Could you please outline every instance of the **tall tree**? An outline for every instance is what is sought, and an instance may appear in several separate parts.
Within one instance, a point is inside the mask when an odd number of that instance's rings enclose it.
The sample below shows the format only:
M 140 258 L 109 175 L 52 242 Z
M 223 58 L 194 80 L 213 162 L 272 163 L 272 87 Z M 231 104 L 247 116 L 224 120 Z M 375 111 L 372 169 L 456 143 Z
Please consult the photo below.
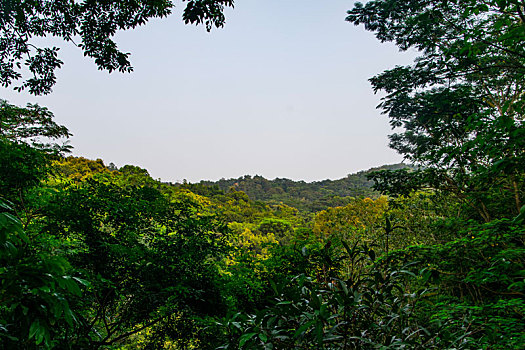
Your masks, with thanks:
M 421 53 L 412 65 L 388 70 L 370 79 L 375 92 L 384 90 L 386 94 L 379 107 L 389 116 L 392 128 L 403 128 L 390 136 L 390 146 L 406 158 L 426 169 L 418 174 L 400 173 L 385 173 L 375 176 L 384 190 L 405 191 L 390 185 L 410 184 L 419 187 L 424 186 L 446 190 L 453 193 L 477 212 L 482 219 L 489 221 L 492 217 L 517 213 L 522 203 L 524 188 L 523 176 L 525 160 L 524 95 L 525 71 L 525 29 L 524 2 L 517 0 L 503 1 L 497 0 L 475 1 L 386 0 L 369 2 L 365 5 L 357 3 L 346 19 L 356 25 L 363 24 L 367 30 L 375 32 L 378 40 L 394 42 L 401 50 L 416 49 Z
M 53 114 L 45 108 L 35 105 L 28 104 L 25 108 L 12 105 L 0 99 L 0 196 L 14 203 L 15 209 L 25 213 L 25 216 L 30 216 L 26 195 L 28 191 L 33 189 L 43 179 L 48 175 L 51 159 L 70 150 L 70 146 L 64 140 L 71 136 L 67 128 L 53 121 Z
M 81 286 L 86 282 L 73 276 L 70 265 L 63 256 L 58 256 L 50 247 L 51 243 L 47 236 L 26 230 L 31 222 L 39 215 L 39 188 L 40 182 L 49 175 L 51 160 L 69 148 L 67 144 L 59 143 L 60 139 L 68 138 L 70 134 L 66 128 L 55 123 L 52 119 L 53 115 L 47 109 L 34 105 L 29 105 L 25 108 L 14 106 L 0 100 L 0 308 L 0 342 L 2 348 L 13 349 L 52 348 L 57 333 L 72 326 L 78 321 L 70 306 L 70 302 L 81 294 Z

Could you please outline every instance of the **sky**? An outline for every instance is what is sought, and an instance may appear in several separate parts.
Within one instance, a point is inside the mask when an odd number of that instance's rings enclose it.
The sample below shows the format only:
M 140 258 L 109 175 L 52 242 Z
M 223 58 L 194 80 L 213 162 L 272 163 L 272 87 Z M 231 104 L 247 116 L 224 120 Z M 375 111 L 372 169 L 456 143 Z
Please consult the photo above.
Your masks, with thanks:
M 68 44 L 61 46 L 60 57 L 65 64 L 58 72 L 53 94 L 39 97 L 0 88 L 0 97 L 14 104 L 37 103 L 50 109 L 58 123 L 65 125 L 72 133 L 73 155 L 112 162 L 118 166 L 132 164 L 148 169 L 153 178 L 174 182 L 185 180 L 192 182 L 238 177 L 247 174 L 310 181 L 341 178 L 351 173 L 372 167 L 400 162 L 402 158 L 389 148 L 387 136 L 391 132 L 387 118 L 377 110 L 381 95 L 374 95 L 368 79 L 384 70 L 411 63 L 414 53 L 401 52 L 391 43 L 382 44 L 370 33 L 345 21 L 346 11 L 353 7 L 353 1 L 331 0 L 238 0 L 234 9 L 226 10 L 226 27 L 206 32 L 205 27 L 185 26 L 180 18 L 181 6 L 169 18 L 152 20 L 146 26 L 117 34 L 116 40 L 122 50 L 130 52 L 134 72 L 129 74 L 100 72 L 90 58 L 85 58 L 80 50 Z

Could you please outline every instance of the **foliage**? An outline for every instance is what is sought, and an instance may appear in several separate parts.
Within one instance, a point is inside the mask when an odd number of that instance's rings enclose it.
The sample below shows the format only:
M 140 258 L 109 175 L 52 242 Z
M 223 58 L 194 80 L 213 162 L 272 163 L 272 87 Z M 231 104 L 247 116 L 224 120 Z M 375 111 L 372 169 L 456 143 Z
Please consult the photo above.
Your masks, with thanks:
M 406 158 L 425 169 L 411 173 L 402 173 L 397 177 L 385 172 L 380 178 L 383 188 L 389 187 L 393 193 L 401 189 L 389 185 L 403 184 L 401 178 L 414 177 L 400 193 L 406 194 L 410 188 L 430 187 L 453 194 L 487 223 L 493 218 L 504 217 L 510 212 L 517 213 L 521 206 L 525 183 L 523 182 L 524 112 L 523 78 L 525 73 L 525 25 L 523 21 L 523 3 L 519 1 L 433 1 L 419 0 L 407 1 L 370 1 L 365 5 L 357 4 L 346 19 L 355 24 L 362 24 L 382 41 L 392 41 L 403 50 L 414 48 L 421 53 L 413 65 L 388 70 L 370 80 L 375 91 L 385 91 L 386 95 L 379 107 L 389 116 L 392 128 L 402 127 L 403 131 L 390 135 L 390 146 Z
M 352 202 L 355 197 L 365 197 L 376 198 L 380 195 L 371 189 L 373 182 L 367 180 L 367 176 L 372 172 L 389 169 L 402 169 L 410 166 L 404 164 L 395 164 L 374 168 L 349 175 L 342 179 L 317 181 L 309 183 L 278 178 L 271 181 L 257 175 L 252 177 L 248 175 L 235 179 L 222 179 L 216 182 L 205 181 L 195 184 L 177 184 L 182 187 L 207 196 L 216 196 L 222 194 L 218 191 L 228 192 L 233 191 L 243 191 L 252 200 L 275 204 L 283 203 L 304 212 L 314 213 L 331 207 L 344 206 Z
M 17 107 L 0 100 L 0 195 L 14 203 L 16 210 L 24 212 L 26 217 L 31 216 L 30 209 L 30 203 L 26 203 L 28 198 L 28 193 L 38 185 L 40 181 L 46 178 L 50 171 L 50 164 L 51 160 L 70 150 L 70 145 L 56 142 L 63 138 L 67 138 L 71 135 L 65 127 L 57 124 L 52 120 L 53 114 L 45 108 L 35 105 L 28 104 L 26 108 Z
M 96 348 L 137 341 L 136 335 L 143 334 L 154 345 L 154 339 L 167 339 L 177 343 L 176 333 L 183 339 L 208 337 L 213 344 L 213 336 L 203 330 L 210 315 L 223 312 L 223 299 L 219 281 L 218 263 L 227 251 L 225 226 L 202 207 L 206 200 L 186 191 L 172 192 L 169 187 L 152 180 L 144 169 L 127 165 L 120 171 L 109 171 L 100 160 L 96 162 L 71 157 L 61 159 L 53 147 L 43 147 L 42 143 L 20 140 L 24 136 L 42 137 L 56 135 L 46 132 L 58 126 L 51 121 L 49 113 L 49 120 L 32 127 L 29 119 L 23 123 L 7 123 L 2 141 L 2 195 L 17 200 L 16 212 L 6 205 L 2 206 L 1 300 L 0 311 L 2 342 L 11 348 L 73 348 Z M 190 327 L 182 332 L 181 325 Z M 4 105 L 12 111 L 13 106 Z M 80 299 L 81 288 L 85 289 Z
M 49 155 L 33 148 L 25 143 L 13 142 L 0 138 L 0 192 L 3 197 L 17 204 L 18 209 L 23 206 L 25 194 L 47 176 L 49 172 Z
M 335 349 L 371 349 L 379 347 L 386 349 L 391 349 L 417 346 L 424 341 L 424 330 L 413 323 L 412 312 L 415 302 L 421 293 L 408 293 L 405 289 L 405 276 L 410 273 L 404 270 L 381 269 L 376 266 L 370 269 L 370 274 L 349 275 L 342 279 L 338 276 L 326 275 L 321 281 L 304 274 L 297 275 L 281 284 L 273 284 L 274 300 L 265 308 L 254 314 L 242 315 L 238 314 L 222 321 L 236 338 L 222 348 L 271 349 L 300 348 Z M 352 266 L 374 263 L 375 253 L 364 245 L 351 248 L 345 245 L 347 256 L 343 257 L 343 261 Z M 326 265 L 334 262 L 325 260 Z
M 61 153 L 68 152 L 71 147 L 66 145 L 55 143 L 42 143 L 42 138 L 49 140 L 57 140 L 63 138 L 69 138 L 71 135 L 66 127 L 56 124 L 53 120 L 53 115 L 47 108 L 34 104 L 29 104 L 24 108 L 12 105 L 3 100 L 0 100 L 0 138 L 15 142 L 23 142 L 29 144 L 38 149 L 49 152 L 56 152 Z
M 13 159 L 13 163 L 1 165 L 21 168 L 11 175 L 5 171 L 2 194 L 16 199 L 20 189 L 23 194 L 16 213 L 4 205 L 2 232 L 6 238 L 2 258 L 2 303 L 0 310 L 3 340 L 13 348 L 172 348 L 176 349 L 195 348 L 281 348 L 358 349 L 375 348 L 521 348 L 524 340 L 520 331 L 523 326 L 523 212 L 514 218 L 478 225 L 453 194 L 430 190 L 406 193 L 395 198 L 349 199 L 344 207 L 329 208 L 312 215 L 283 204 L 252 200 L 244 191 L 225 191 L 201 184 L 176 186 L 153 180 L 146 169 L 129 165 L 111 169 L 102 162 L 73 157 L 59 158 L 37 144 L 4 138 L 4 159 Z M 394 173 L 412 181 L 411 170 Z M 35 159 L 35 163 L 22 162 L 23 157 Z M 373 251 L 364 243 L 375 243 Z
M 71 275 L 72 271 L 70 265 L 64 257 L 42 249 L 45 242 L 42 237 L 33 237 L 26 234 L 20 221 L 12 214 L 12 210 L 6 202 L 0 200 L 0 301 L 0 340 L 4 348 L 35 348 L 39 346 L 46 348 L 53 348 L 57 343 L 56 338 L 64 329 L 71 328 L 78 324 L 78 317 L 71 308 L 71 302 L 82 295 L 81 287 L 89 285 L 86 281 Z
M 19 91 L 26 89 L 32 94 L 38 95 L 50 93 L 56 81 L 55 70 L 61 67 L 63 63 L 58 57 L 59 48 L 37 46 L 35 38 L 50 36 L 58 37 L 79 47 L 87 57 L 92 58 L 100 70 L 129 72 L 133 70 L 129 58 L 130 54 L 120 51 L 113 39 L 117 31 L 128 30 L 144 24 L 152 18 L 165 17 L 171 13 L 173 2 L 169 0 L 136 0 L 113 1 L 89 0 L 80 1 L 58 0 L 39 0 L 35 1 L 1 1 L 0 6 L 0 84 L 6 88 L 22 78 L 24 70 L 29 71 L 29 77 L 25 78 L 21 84 L 14 88 Z M 204 23 L 208 31 L 213 27 L 223 27 L 225 19 L 223 12 L 225 6 L 233 7 L 233 0 L 192 0 L 187 2 L 182 16 L 185 23 L 199 24 Z
M 525 264 L 524 226 L 517 226 L 510 220 L 504 219 L 485 224 L 465 223 L 459 238 L 443 244 L 415 246 L 392 253 L 390 257 L 391 263 L 404 264 L 408 261 L 416 260 L 424 262 L 425 266 L 421 271 L 421 283 L 434 285 L 437 291 L 427 299 L 428 306 L 422 307 L 420 315 L 434 321 L 435 328 L 430 328 L 436 338 L 461 334 L 470 339 L 472 347 L 480 348 L 513 349 L 521 348 L 525 342 L 521 331 L 525 325 L 523 321 L 523 306 L 525 270 L 522 268 Z
M 257 312 L 236 314 L 220 323 L 229 330 L 227 348 L 485 348 L 518 349 L 525 345 L 523 334 L 523 213 L 522 200 L 524 191 L 523 94 L 525 19 L 522 1 L 409 1 L 387 0 L 357 4 L 349 13 L 348 20 L 375 32 L 380 41 L 394 41 L 403 51 L 414 47 L 421 53 L 412 66 L 394 68 L 371 79 L 375 91 L 384 90 L 387 94 L 380 107 L 390 117 L 392 128 L 404 128 L 390 137 L 391 147 L 419 167 L 397 171 L 384 171 L 372 174 L 377 190 L 396 196 L 378 221 L 383 220 L 381 227 L 385 238 L 385 249 L 366 266 L 340 265 L 342 248 L 332 240 L 328 241 L 318 270 L 288 278 L 281 291 L 275 282 L 275 301 L 261 306 Z M 372 228 L 353 215 L 351 206 L 327 209 L 317 215 L 314 231 L 334 237 L 343 237 L 349 231 Z M 352 309 L 344 309 L 346 297 L 340 294 L 345 290 L 364 290 L 376 278 L 385 278 L 385 271 L 403 272 L 413 277 L 398 284 L 399 293 L 381 289 L 390 283 L 381 280 L 371 291 L 381 291 L 361 301 L 352 293 L 349 298 L 358 311 L 379 310 L 385 312 L 362 318 Z M 340 284 L 341 276 L 355 276 L 353 270 L 360 277 L 370 275 L 369 279 L 351 279 L 352 283 Z M 382 323 L 392 310 L 381 306 L 395 307 L 405 311 Z M 395 240 L 396 251 L 389 250 L 396 229 L 401 233 Z M 346 322 L 341 309 L 353 315 L 352 322 Z M 400 299 L 408 294 L 419 302 Z M 426 289 L 431 292 L 423 295 L 414 292 Z M 366 301 L 378 307 L 368 309 Z M 396 330 L 397 321 L 405 326 Z M 341 242 L 350 257 L 351 251 Z M 357 328 L 341 328 L 349 324 Z
M 255 231 L 255 233 L 248 228 L 244 228 L 244 229 L 237 237 L 236 244 L 240 249 L 241 254 L 245 254 L 249 252 L 254 254 L 254 258 L 258 260 L 267 259 L 269 252 L 268 247 L 272 244 L 279 244 L 274 234 L 275 233 L 270 232 L 265 234 Z
M 384 0 L 355 5 L 346 19 L 376 33 L 381 41 L 394 41 L 403 51 L 414 47 L 420 53 L 413 65 L 391 69 L 371 79 L 374 90 L 387 92 L 380 106 L 397 132 L 390 136 L 391 146 L 416 166 L 394 165 L 352 175 L 340 180 L 308 183 L 283 179 L 267 180 L 259 176 L 192 184 L 168 184 L 152 179 L 147 170 L 130 164 L 120 167 L 80 158 L 61 156 L 69 147 L 57 141 L 71 136 L 65 127 L 57 125 L 47 109 L 34 105 L 21 108 L 0 101 L 0 340 L 3 347 L 21 349 L 117 349 L 216 349 L 432 349 L 524 349 L 525 245 L 524 96 L 523 91 L 525 24 L 523 1 Z M 116 30 L 128 29 L 170 13 L 171 1 L 22 1 L 1 3 L 1 80 L 5 87 L 22 78 L 19 72 L 22 55 L 29 54 L 28 70 L 36 75 L 15 88 L 46 94 L 54 83 L 54 72 L 61 64 L 54 49 L 31 47 L 32 38 L 52 34 L 71 42 L 78 35 L 81 48 L 101 69 L 131 71 L 128 55 L 119 51 L 112 39 Z M 223 8 L 234 4 L 229 0 L 187 1 L 183 19 L 188 23 L 220 26 L 224 23 Z M 367 177 L 375 181 L 375 189 L 391 197 L 380 197 Z
M 108 173 L 109 169 L 104 164 L 102 160 L 98 159 L 94 161 L 82 157 L 78 157 L 68 156 L 70 157 L 57 159 L 53 163 L 54 174 L 62 181 L 66 178 L 73 181 L 82 181 L 99 173 Z
M 220 225 L 211 217 L 199 214 L 199 204 L 184 196 L 167 198 L 157 190 L 146 186 L 138 187 L 132 184 L 123 187 L 96 176 L 76 185 L 71 185 L 59 190 L 45 209 L 44 232 L 67 243 L 63 248 L 75 269 L 82 271 L 92 283 L 92 287 L 77 306 L 82 311 L 83 319 L 76 334 L 88 336 L 90 346 L 105 346 L 117 343 L 147 327 L 155 326 L 151 337 L 163 338 L 171 331 L 169 325 L 176 319 L 189 320 L 198 315 L 205 316 L 212 310 L 220 312 L 221 298 L 215 282 L 217 271 L 213 263 L 224 250 L 224 234 Z M 85 340 L 69 338 L 70 344 Z
M 377 242 L 379 236 L 377 232 L 382 218 L 386 213 L 388 206 L 386 197 L 381 197 L 375 200 L 369 198 L 361 199 L 356 199 L 346 206 L 342 207 L 329 208 L 317 213 L 314 219 L 313 231 L 320 239 L 327 240 L 336 237 L 341 238 L 348 242 Z

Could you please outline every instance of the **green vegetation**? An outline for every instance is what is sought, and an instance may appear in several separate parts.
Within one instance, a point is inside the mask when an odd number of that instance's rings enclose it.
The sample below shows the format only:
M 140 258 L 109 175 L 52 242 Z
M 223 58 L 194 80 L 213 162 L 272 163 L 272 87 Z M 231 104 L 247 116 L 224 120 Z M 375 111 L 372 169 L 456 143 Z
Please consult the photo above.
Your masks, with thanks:
M 373 189 L 373 182 L 367 178 L 371 173 L 383 170 L 396 170 L 406 168 L 410 169 L 409 165 L 402 164 L 387 165 L 352 174 L 342 179 L 317 181 L 309 183 L 279 178 L 272 180 L 268 180 L 261 176 L 246 176 L 235 179 L 222 179 L 216 182 L 208 181 L 202 181 L 196 184 L 176 184 L 194 192 L 209 196 L 231 191 L 241 191 L 247 194 L 252 200 L 278 204 L 283 203 L 303 211 L 314 213 L 329 207 L 343 206 L 353 201 L 355 197 L 364 197 L 377 198 L 381 194 Z
M 22 107 L 0 102 L 0 348 L 13 349 L 524 349 L 525 345 L 525 133 L 524 129 L 525 5 L 522 1 L 409 1 L 387 0 L 355 5 L 346 19 L 376 33 L 379 40 L 393 42 L 402 49 L 417 48 L 421 54 L 412 66 L 395 68 L 370 79 L 375 90 L 387 92 L 380 107 L 397 130 L 390 138 L 391 146 L 415 165 L 397 165 L 351 175 L 342 180 L 307 183 L 281 179 L 270 181 L 258 176 L 193 184 L 166 184 L 152 179 L 147 170 L 129 164 L 119 168 L 101 161 L 68 156 L 68 128 L 54 123 L 51 111 L 35 105 Z M 222 5 L 231 5 L 232 1 L 189 1 L 187 7 L 212 6 L 190 22 L 206 21 L 210 12 L 220 24 Z M 135 2 L 124 2 L 115 8 L 132 16 Z M 35 15 L 52 14 L 51 2 L 43 2 Z M 4 85 L 10 85 L 9 74 L 1 71 Z M 63 2 L 72 9 L 83 2 Z M 51 72 L 56 65 L 43 63 Z

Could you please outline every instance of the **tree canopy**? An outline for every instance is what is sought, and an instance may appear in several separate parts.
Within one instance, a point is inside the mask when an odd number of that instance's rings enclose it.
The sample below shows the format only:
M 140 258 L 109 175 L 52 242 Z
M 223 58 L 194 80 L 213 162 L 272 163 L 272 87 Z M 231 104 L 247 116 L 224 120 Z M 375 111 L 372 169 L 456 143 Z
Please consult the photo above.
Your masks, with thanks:
M 392 128 L 397 130 L 390 137 L 390 146 L 410 161 L 425 168 L 418 173 L 410 174 L 415 181 L 402 181 L 414 188 L 429 187 L 451 191 L 473 208 L 486 221 L 507 211 L 519 212 L 522 202 L 522 165 L 525 161 L 523 150 L 525 146 L 524 122 L 525 86 L 525 26 L 522 1 L 440 1 L 415 0 L 406 1 L 370 1 L 366 5 L 358 4 L 348 14 L 347 20 L 357 25 L 363 24 L 367 30 L 374 32 L 379 40 L 393 42 L 402 50 L 413 48 L 419 51 L 419 56 L 412 65 L 392 68 L 370 79 L 374 90 L 387 92 L 379 107 L 389 117 Z M 514 188 L 514 193 L 496 205 L 493 200 L 494 194 L 501 186 Z M 395 176 L 378 178 L 384 185 L 387 178 L 401 184 Z M 407 192 L 398 187 L 396 191 Z

